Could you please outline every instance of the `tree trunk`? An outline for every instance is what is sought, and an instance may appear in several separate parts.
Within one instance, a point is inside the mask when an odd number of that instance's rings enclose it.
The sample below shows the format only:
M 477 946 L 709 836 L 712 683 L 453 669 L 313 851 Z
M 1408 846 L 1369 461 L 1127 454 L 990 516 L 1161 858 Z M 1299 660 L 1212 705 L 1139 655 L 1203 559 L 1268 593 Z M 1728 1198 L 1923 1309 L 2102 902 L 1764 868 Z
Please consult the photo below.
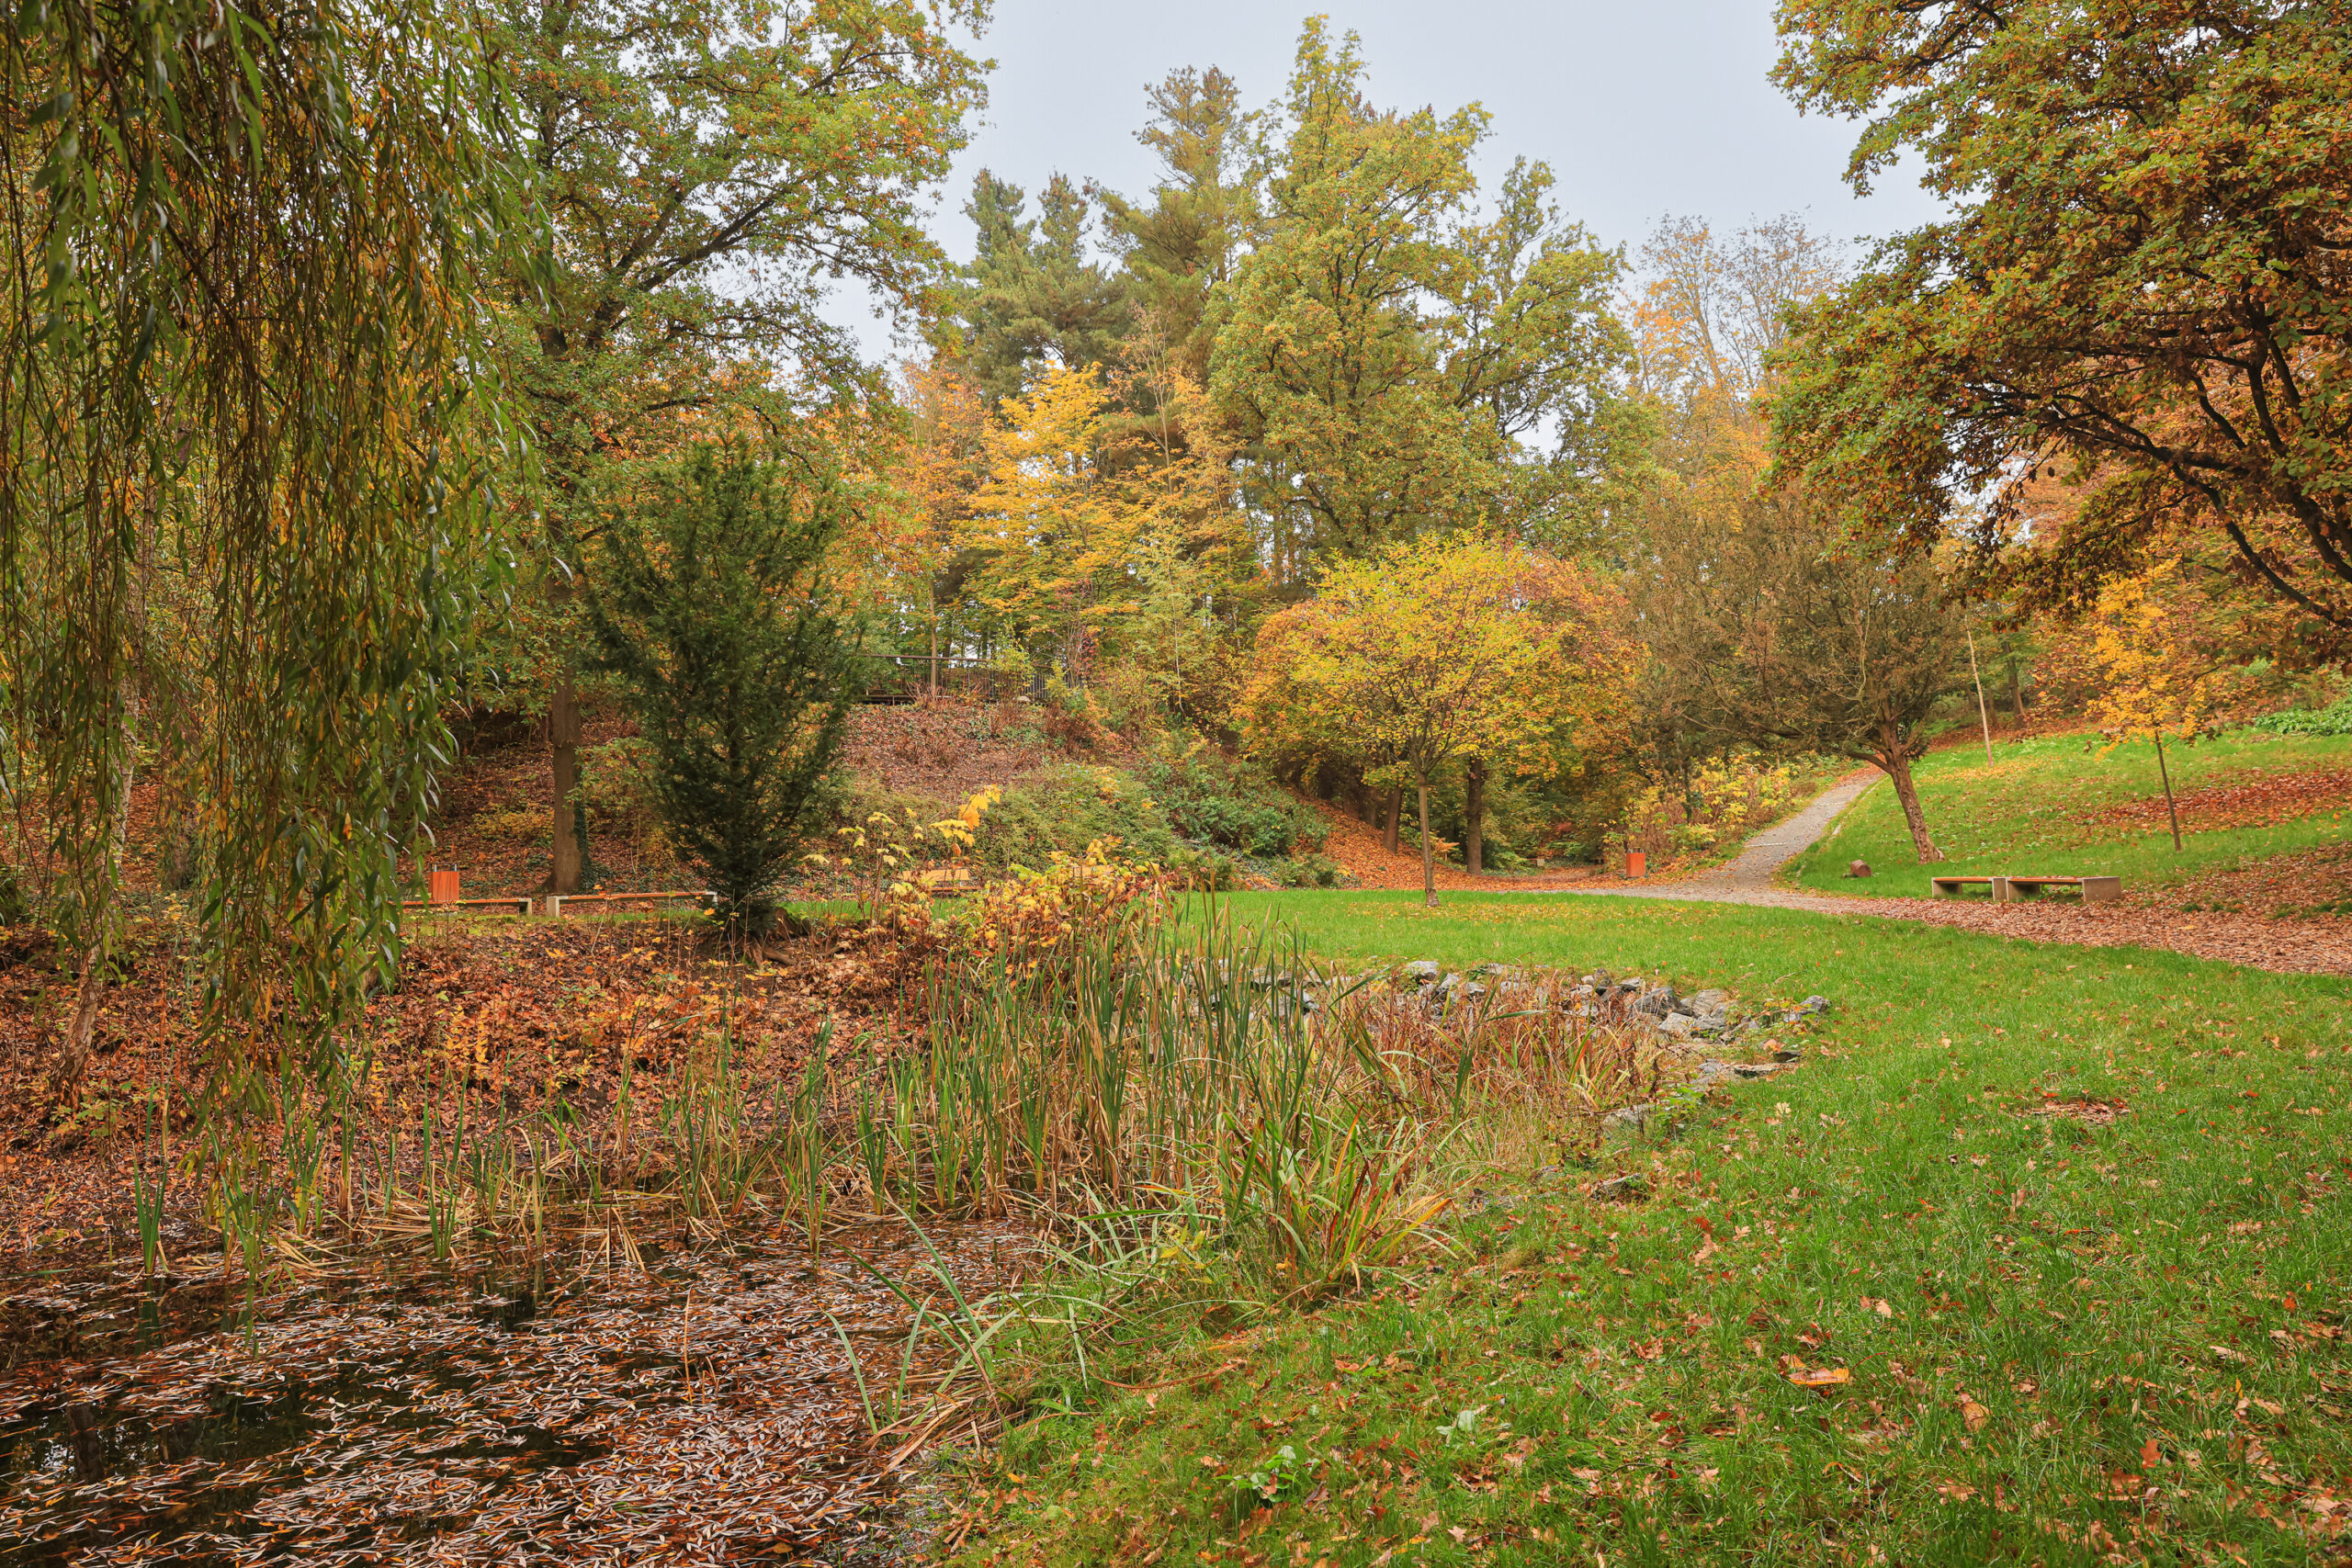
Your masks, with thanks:
M 1483 759 L 1471 758 L 1465 766 L 1464 837 L 1464 850 L 1467 870 L 1475 875 L 1483 871 L 1483 819 L 1485 809 L 1486 770 Z
M 1911 759 L 1901 747 L 1895 746 L 1880 759 L 1880 764 L 1891 778 L 1915 846 L 1917 861 L 1922 863 L 1939 862 L 1946 858 L 1932 841 L 1912 774 Z
M 2161 729 L 2153 732 L 2166 803 L 2172 838 L 2177 852 L 2182 849 L 2182 840 L 2175 800 L 2164 751 Z
M 1403 792 L 1400 785 L 1388 791 L 1385 805 L 1384 832 L 1385 847 L 1389 853 L 1396 852 L 1399 845 L 1401 811 Z
M 1433 877 L 1433 858 L 1428 804 L 1428 787 L 1425 776 L 1417 774 L 1421 858 L 1424 874 L 1425 907 L 1434 908 L 1439 905 Z
M 571 796 L 579 783 L 578 755 L 581 728 L 572 672 L 568 667 L 560 673 L 550 701 L 548 722 L 554 796 L 552 812 L 551 861 L 546 891 L 560 896 L 580 892 L 586 849 L 577 830 L 579 825 Z
M 2019 661 L 2013 658 L 2008 664 L 2009 692 L 2014 720 L 2021 728 L 2024 723 L 2024 715 L 2019 671 Z

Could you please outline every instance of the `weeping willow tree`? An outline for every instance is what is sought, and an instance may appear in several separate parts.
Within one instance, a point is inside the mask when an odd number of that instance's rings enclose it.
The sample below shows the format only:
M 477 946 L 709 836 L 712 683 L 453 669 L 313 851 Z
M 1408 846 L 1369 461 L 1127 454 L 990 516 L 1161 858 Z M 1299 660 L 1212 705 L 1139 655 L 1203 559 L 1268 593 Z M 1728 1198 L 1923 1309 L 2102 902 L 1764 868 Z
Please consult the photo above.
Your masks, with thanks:
M 397 949 L 396 852 L 430 801 L 445 738 L 435 710 L 474 563 L 492 554 L 486 461 L 498 432 L 472 344 L 476 263 L 508 225 L 493 81 L 471 35 L 421 0 L 236 7 L 208 0 L 30 0 L 0 28 L 0 756 L 18 862 L 78 962 L 79 984 L 50 1077 L 62 1091 L 79 1080 L 107 959 L 123 931 L 125 839 L 141 759 L 171 758 L 177 818 L 205 847 L 199 897 L 208 1037 L 232 1058 L 257 1044 L 324 1043 Z

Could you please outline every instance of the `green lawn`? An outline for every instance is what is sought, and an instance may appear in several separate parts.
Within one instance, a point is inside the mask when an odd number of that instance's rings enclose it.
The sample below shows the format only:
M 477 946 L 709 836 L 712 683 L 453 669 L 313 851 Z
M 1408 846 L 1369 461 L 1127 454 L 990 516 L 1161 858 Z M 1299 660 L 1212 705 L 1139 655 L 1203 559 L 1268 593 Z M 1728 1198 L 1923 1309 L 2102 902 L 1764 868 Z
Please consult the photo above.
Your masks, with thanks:
M 2167 830 L 2122 835 L 2083 819 L 2104 807 L 2162 794 L 2153 744 L 2138 741 L 2102 753 L 2097 735 L 2071 734 L 1996 744 L 1989 768 L 1980 748 L 1963 747 L 1934 752 L 1917 766 L 1919 790 L 1931 834 L 1950 863 L 1936 869 L 1954 874 L 2116 874 L 2130 891 L 2352 837 L 2352 818 L 2340 811 L 2270 827 L 2187 834 L 2184 850 L 2175 852 Z M 1800 886 L 1818 891 L 1924 897 L 1929 891 L 1890 784 L 1881 779 L 1844 814 L 1832 832 L 1783 873 Z M 2177 794 L 2261 773 L 2304 772 L 2352 764 L 2352 738 L 2275 737 L 2242 734 L 2165 749 Z M 1866 886 L 1846 878 L 1846 867 L 1859 857 L 1878 873 Z
M 1245 918 L 1278 914 L 1334 959 L 1555 964 L 1731 985 L 1750 998 L 1826 993 L 1837 1004 L 1795 1075 L 1721 1093 L 1680 1141 L 1628 1146 L 1606 1163 L 1652 1175 L 1648 1202 L 1608 1207 L 1577 1194 L 1579 1172 L 1492 1171 L 1482 1179 L 1513 1203 L 1463 1224 L 1460 1258 L 1378 1292 L 1220 1339 L 1205 1331 L 1116 1377 L 1133 1392 L 1022 1429 L 955 1501 L 984 1500 L 961 1561 L 1287 1564 L 1806 1562 L 1810 1563 L 2340 1562 L 2352 1476 L 2352 1233 L 2346 1130 L 2352 1058 L 2345 980 L 2249 972 L 2161 952 L 2034 947 L 1960 931 L 1780 910 L 1507 895 L 1454 895 L 1425 912 L 1414 894 L 1301 893 L 1237 898 Z M 2053 1097 L 2128 1106 L 2106 1125 L 2041 1113 Z M 1851 1377 L 1820 1393 L 1790 1382 L 1787 1358 Z

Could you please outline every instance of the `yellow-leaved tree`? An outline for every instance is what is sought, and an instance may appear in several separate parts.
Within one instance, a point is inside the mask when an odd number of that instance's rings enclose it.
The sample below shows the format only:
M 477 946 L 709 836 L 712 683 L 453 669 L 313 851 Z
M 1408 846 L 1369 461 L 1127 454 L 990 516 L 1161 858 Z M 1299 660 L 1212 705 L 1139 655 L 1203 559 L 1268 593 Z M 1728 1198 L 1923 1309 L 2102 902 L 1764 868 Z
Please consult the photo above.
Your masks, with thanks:
M 1529 773 L 1549 771 L 1580 731 L 1599 728 L 1629 669 L 1610 598 L 1569 566 L 1503 538 L 1465 533 L 1423 536 L 1326 569 L 1315 598 L 1268 620 L 1240 705 L 1244 730 L 1253 750 L 1314 752 L 1359 763 L 1374 784 L 1412 784 L 1418 795 L 1425 902 L 1436 906 L 1428 788 L 1440 769 L 1458 761 Z
M 2186 740 L 2196 735 L 2211 708 L 2215 685 L 2210 671 L 2201 670 L 2196 647 L 2169 600 L 2180 563 L 2168 559 L 2136 576 L 2114 581 L 2103 590 L 2090 618 L 2090 655 L 2105 690 L 2090 705 L 2090 718 L 2112 737 L 2108 750 L 2143 734 L 2154 739 L 2175 848 L 2182 848 L 2181 831 L 2163 745 L 2167 733 Z

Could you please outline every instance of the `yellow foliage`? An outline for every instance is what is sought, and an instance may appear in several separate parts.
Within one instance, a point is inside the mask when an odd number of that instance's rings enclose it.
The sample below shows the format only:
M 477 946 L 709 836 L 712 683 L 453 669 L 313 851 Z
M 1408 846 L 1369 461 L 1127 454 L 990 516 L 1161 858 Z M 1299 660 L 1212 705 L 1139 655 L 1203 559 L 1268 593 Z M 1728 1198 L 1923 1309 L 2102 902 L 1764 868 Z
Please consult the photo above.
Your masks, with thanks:
M 2212 708 L 2217 684 L 2211 671 L 2199 669 L 2194 646 L 2165 602 L 2180 563 L 2168 559 L 2134 577 L 2115 581 L 2103 590 L 2090 618 L 2091 657 L 2105 689 L 2090 705 L 2090 717 L 2111 737 L 2110 748 L 2137 736 L 2187 739 L 2195 736 Z

